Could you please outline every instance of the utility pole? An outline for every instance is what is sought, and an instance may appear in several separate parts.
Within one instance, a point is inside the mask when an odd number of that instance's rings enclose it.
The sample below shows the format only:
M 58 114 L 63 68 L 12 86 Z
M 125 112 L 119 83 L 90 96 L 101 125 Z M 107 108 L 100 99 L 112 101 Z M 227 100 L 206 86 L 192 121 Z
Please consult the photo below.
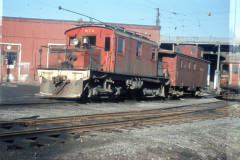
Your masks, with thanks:
M 220 47 L 221 47 L 219 42 L 218 46 L 218 50 L 217 63 L 217 75 L 216 88 L 218 92 L 220 88 L 219 89 L 220 82 L 219 84 L 220 80 L 220 74 L 218 73 L 220 73 L 219 69 L 220 61 L 220 55 L 221 57 L 220 52 L 221 54 Z
M 157 8 L 156 21 L 156 26 L 160 26 L 160 22 L 159 17 L 160 16 L 159 12 L 159 8 Z

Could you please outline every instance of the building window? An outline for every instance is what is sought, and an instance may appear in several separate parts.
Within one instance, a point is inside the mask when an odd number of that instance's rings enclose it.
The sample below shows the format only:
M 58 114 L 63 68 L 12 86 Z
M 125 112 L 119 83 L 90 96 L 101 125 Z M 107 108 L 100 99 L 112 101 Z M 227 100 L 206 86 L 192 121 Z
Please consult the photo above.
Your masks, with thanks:
M 105 37 L 105 51 L 110 51 L 110 37 Z
M 154 47 L 152 47 L 151 58 L 153 60 L 155 60 L 156 56 L 156 48 Z
M 17 63 L 17 52 L 5 52 L 5 65 L 16 65 Z
M 181 49 L 179 48 L 177 48 L 176 52 L 179 53 L 181 53 Z
M 141 53 L 142 47 L 141 48 L 142 44 L 138 42 L 137 43 L 136 56 L 139 57 L 141 57 Z
M 194 70 L 196 70 L 196 63 L 194 63 Z
M 183 68 L 183 60 L 181 58 L 180 63 L 180 68 Z
M 124 39 L 120 38 L 118 38 L 118 51 L 119 53 L 123 53 L 124 43 Z
M 233 74 L 238 74 L 238 65 L 233 65 Z
M 191 49 L 191 54 L 196 54 L 196 49 L 194 48 Z
M 191 62 L 189 60 L 188 64 L 188 68 L 190 71 L 191 67 Z
M 201 57 L 203 57 L 203 49 L 201 52 Z

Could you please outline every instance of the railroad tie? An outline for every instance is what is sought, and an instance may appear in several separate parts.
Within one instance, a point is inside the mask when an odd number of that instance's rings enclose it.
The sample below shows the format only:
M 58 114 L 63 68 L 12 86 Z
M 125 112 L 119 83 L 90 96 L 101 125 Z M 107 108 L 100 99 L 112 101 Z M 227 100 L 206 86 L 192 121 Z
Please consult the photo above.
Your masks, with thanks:
M 7 151 L 11 149 L 17 149 L 17 146 L 12 143 L 1 141 L 0 142 L 0 151 Z
M 72 141 L 77 139 L 81 137 L 80 136 L 78 133 L 77 135 L 68 133 L 62 133 L 64 134 L 59 134 L 61 135 L 57 138 L 64 140 L 65 141 Z
M 26 149 L 30 149 L 29 148 L 37 146 L 37 142 L 34 140 L 21 138 L 17 138 L 13 141 L 13 145 L 14 144 L 19 147 Z
M 36 140 L 36 142 L 40 145 L 49 145 L 57 143 L 61 142 L 59 143 L 61 143 L 64 141 L 58 138 L 48 136 L 44 135 L 43 136 L 39 136 Z

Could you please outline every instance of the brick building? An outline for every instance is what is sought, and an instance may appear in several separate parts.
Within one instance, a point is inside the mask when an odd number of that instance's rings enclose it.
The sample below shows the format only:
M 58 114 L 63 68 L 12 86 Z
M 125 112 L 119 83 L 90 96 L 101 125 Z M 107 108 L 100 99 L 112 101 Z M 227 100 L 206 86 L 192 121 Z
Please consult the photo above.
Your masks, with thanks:
M 0 78 L 1 82 L 31 83 L 39 83 L 36 69 L 40 62 L 40 56 L 39 49 L 43 46 L 47 47 L 51 45 L 64 45 L 65 41 L 65 37 L 64 32 L 69 29 L 81 24 L 77 21 L 52 20 L 38 19 L 17 18 L 7 17 L 2 17 L 2 28 L 0 27 L 2 31 L 2 38 L 0 44 Z M 109 24 L 121 27 L 127 30 L 130 30 L 134 32 L 138 32 L 143 34 L 148 35 L 151 40 L 156 41 L 159 45 L 160 37 L 160 27 L 154 26 L 133 25 L 121 24 Z M 46 66 L 48 59 L 48 48 L 43 48 L 41 59 L 42 59 L 41 64 Z M 81 22 L 84 23 L 90 23 L 88 22 Z

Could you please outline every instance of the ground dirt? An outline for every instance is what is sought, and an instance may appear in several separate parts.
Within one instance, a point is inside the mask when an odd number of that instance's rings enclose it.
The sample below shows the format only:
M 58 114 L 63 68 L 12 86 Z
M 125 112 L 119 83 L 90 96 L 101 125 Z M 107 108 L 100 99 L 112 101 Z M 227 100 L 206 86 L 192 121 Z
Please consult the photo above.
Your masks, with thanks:
M 233 116 L 230 112 L 228 117 L 204 120 L 197 120 L 189 122 L 168 123 L 117 129 L 103 132 L 104 131 L 97 131 L 81 135 L 80 138 L 73 141 L 68 141 L 64 143 L 59 143 L 52 145 L 33 148 L 26 150 L 24 149 L 5 151 L 0 152 L 0 160 L 19 160 L 17 159 L 26 160 L 59 160 L 74 159 L 93 160 L 97 159 L 108 160 L 112 160 L 116 159 L 123 160 L 131 159 L 142 160 L 163 160 L 174 159 L 186 160 L 190 159 L 194 160 L 198 159 L 235 160 L 240 160 L 240 117 Z M 117 103 L 113 108 L 111 103 L 96 103 L 87 105 L 81 104 L 74 105 L 68 104 L 62 104 L 57 107 L 55 105 L 55 114 L 54 111 L 54 107 L 50 106 L 48 111 L 46 107 L 37 109 L 33 107 L 22 108 L 17 111 L 16 108 L 2 108 L 1 113 L 4 117 L 0 120 L 14 119 L 24 117 L 32 117 L 34 112 L 38 111 L 37 115 L 41 117 L 48 117 L 51 110 L 52 116 L 56 116 L 78 114 L 80 108 L 84 114 L 96 113 L 97 109 L 99 113 L 104 112 L 108 109 L 109 112 L 126 110 L 127 106 L 133 106 L 132 109 L 136 110 L 152 108 L 156 108 L 160 106 L 166 106 L 182 105 L 188 103 L 197 103 L 205 101 L 211 101 L 208 99 L 201 99 L 191 100 L 173 101 L 157 103 L 156 101 L 150 102 L 138 102 L 130 104 L 126 103 Z M 229 106 L 236 108 L 240 108 L 239 102 L 229 102 Z M 27 112 L 21 112 L 21 110 L 25 110 Z M 212 101 L 216 100 L 213 97 Z M 66 110 L 63 109 L 65 105 Z

